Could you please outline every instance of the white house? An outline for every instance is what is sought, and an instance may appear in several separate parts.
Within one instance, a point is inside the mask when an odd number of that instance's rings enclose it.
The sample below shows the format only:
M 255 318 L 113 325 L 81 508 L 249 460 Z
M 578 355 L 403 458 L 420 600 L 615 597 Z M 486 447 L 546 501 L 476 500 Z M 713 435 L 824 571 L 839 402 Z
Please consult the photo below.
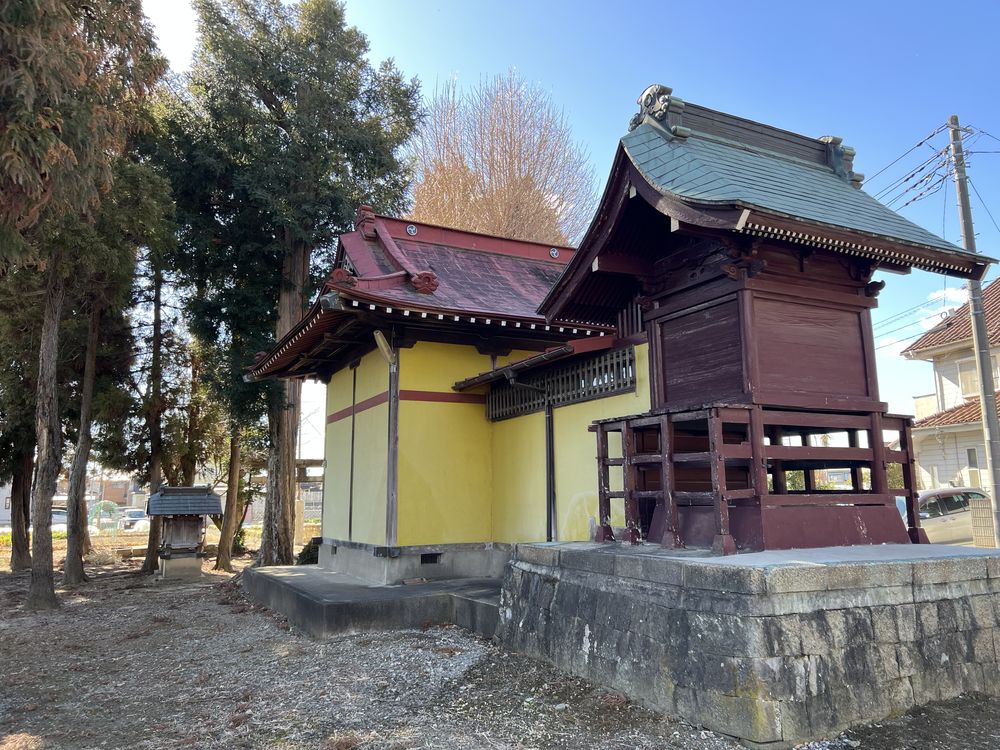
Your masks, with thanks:
M 955 311 L 902 352 L 906 358 L 930 361 L 934 366 L 935 393 L 915 398 L 915 412 L 917 419 L 913 427 L 919 485 L 925 489 L 947 486 L 981 486 L 980 471 L 985 471 L 986 463 L 981 417 L 978 376 L 974 355 L 969 309 L 967 303 Z M 997 280 L 984 289 L 984 304 L 991 348 L 1000 345 L 1000 284 Z M 994 383 L 1000 382 L 1000 356 L 993 354 Z
M 11 489 L 10 485 L 6 485 L 0 484 L 0 529 L 5 529 L 10 527 L 11 523 Z

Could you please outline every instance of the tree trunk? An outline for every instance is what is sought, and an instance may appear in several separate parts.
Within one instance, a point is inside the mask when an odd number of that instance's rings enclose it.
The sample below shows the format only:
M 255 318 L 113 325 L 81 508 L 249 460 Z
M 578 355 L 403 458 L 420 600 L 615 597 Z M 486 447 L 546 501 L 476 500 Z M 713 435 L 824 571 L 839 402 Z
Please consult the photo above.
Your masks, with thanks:
M 181 481 L 184 486 L 193 486 L 196 480 L 197 464 L 197 443 L 200 426 L 200 408 L 195 396 L 197 385 L 200 375 L 200 355 L 196 350 L 192 350 L 191 355 L 190 380 L 190 395 L 187 408 L 186 445 L 180 456 Z
M 256 565 L 287 565 L 293 563 L 293 549 L 296 473 L 296 443 L 299 419 L 301 384 L 297 381 L 285 380 L 276 385 L 277 395 L 271 398 L 268 412 L 270 441 L 268 460 L 268 479 L 261 542 Z M 309 264 L 309 248 L 290 240 L 290 233 L 286 230 L 286 251 L 282 272 L 283 281 L 279 299 L 276 337 L 279 341 L 301 317 L 303 292 Z
M 151 346 L 151 363 L 149 387 L 149 401 L 146 416 L 150 439 L 149 490 L 151 496 L 159 489 L 162 476 L 162 426 L 161 422 L 162 408 L 162 318 L 161 314 L 163 275 L 161 269 L 154 269 L 153 287 L 153 316 Z M 150 519 L 150 528 L 145 556 L 141 571 L 145 574 L 152 574 L 158 569 L 158 549 L 160 545 L 162 526 L 162 517 L 153 515 Z
M 220 538 L 218 546 L 215 569 L 233 572 L 231 563 L 233 542 L 241 512 L 240 493 L 239 495 L 241 470 L 240 466 L 241 460 L 239 436 L 239 431 L 238 427 L 233 427 L 231 433 L 226 502 Z
M 92 441 L 91 428 L 93 396 L 101 313 L 100 307 L 95 304 L 91 312 L 81 396 L 80 418 L 78 440 L 70 472 L 67 505 L 68 514 L 67 521 L 68 532 L 67 553 L 63 576 L 63 585 L 77 585 L 87 580 L 83 567 L 83 557 L 85 553 L 87 526 L 85 493 L 86 489 L 86 470 L 90 455 Z
M 58 250 L 51 259 L 48 270 L 49 274 L 41 334 L 36 399 L 37 466 L 32 499 L 32 513 L 33 531 L 31 535 L 32 552 L 31 583 L 25 605 L 28 610 L 52 609 L 60 606 L 54 590 L 52 537 L 51 526 L 52 500 L 61 466 L 61 429 L 58 410 L 57 373 L 59 330 L 65 287 Z
M 31 441 L 22 446 L 15 462 L 11 488 L 12 546 L 10 567 L 13 572 L 31 569 L 31 557 L 29 549 L 29 534 L 32 476 L 34 464 L 35 443 L 33 437 Z

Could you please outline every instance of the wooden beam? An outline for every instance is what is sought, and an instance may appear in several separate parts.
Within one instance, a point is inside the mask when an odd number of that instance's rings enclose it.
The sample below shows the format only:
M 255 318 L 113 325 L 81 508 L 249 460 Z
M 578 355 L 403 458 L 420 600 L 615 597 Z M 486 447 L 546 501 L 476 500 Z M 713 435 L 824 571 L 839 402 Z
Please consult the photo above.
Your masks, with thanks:
M 599 255 L 594 258 L 591 265 L 592 272 L 599 272 L 643 277 L 652 275 L 653 271 L 652 264 L 645 260 L 629 254 L 616 253 L 611 255 Z

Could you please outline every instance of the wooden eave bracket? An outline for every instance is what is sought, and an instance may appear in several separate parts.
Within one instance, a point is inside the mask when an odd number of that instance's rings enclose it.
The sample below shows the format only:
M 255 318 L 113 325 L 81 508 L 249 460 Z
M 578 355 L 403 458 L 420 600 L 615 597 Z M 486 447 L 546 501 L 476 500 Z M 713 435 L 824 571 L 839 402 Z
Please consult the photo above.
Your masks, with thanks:
M 653 268 L 651 263 L 632 255 L 618 254 L 611 255 L 599 255 L 594 258 L 591 264 L 591 272 L 599 273 L 623 274 L 638 277 L 647 277 L 653 274 Z

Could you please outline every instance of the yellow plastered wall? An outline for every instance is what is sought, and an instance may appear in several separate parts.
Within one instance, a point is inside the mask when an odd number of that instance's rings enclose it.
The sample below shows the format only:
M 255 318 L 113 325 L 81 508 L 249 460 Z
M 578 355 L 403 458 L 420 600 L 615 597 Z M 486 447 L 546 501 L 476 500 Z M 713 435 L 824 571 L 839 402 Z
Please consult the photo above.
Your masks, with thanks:
M 348 508 L 349 502 L 351 417 L 347 417 L 332 423 L 326 422 L 324 451 L 325 455 L 322 534 L 325 538 L 346 539 L 348 532 Z M 326 418 L 352 406 L 353 395 L 353 370 L 344 369 L 334 373 L 326 387 Z
M 397 513 L 397 543 L 402 546 L 467 543 L 492 541 L 492 493 L 493 473 L 491 457 L 492 427 L 486 416 L 483 403 L 460 403 L 422 400 L 426 395 L 407 397 L 406 390 L 454 397 L 453 383 L 491 369 L 491 359 L 471 346 L 418 342 L 414 347 L 399 350 L 399 374 L 400 390 Z
M 354 420 L 354 455 L 353 508 L 349 511 L 351 472 L 351 416 L 346 417 L 326 426 L 323 533 L 324 537 L 380 545 L 386 545 L 386 514 L 388 450 L 388 406 L 386 402 L 356 413 Z M 387 393 L 389 381 L 387 364 L 379 351 L 372 351 L 362 358 L 357 369 L 356 403 Z M 354 371 L 346 368 L 335 373 L 327 387 L 327 416 L 352 405 Z M 350 535 L 348 531 L 348 512 L 351 516 Z
M 554 429 L 557 536 L 562 542 L 591 539 L 591 524 L 597 520 L 597 485 L 596 436 L 587 429 L 593 420 L 640 413 L 650 408 L 648 344 L 636 346 L 636 372 L 637 384 L 635 392 L 554 408 Z M 545 541 L 546 497 L 544 414 L 535 413 L 494 423 L 494 525 L 497 541 Z M 621 501 L 612 500 L 612 524 L 624 525 L 624 513 Z M 621 489 L 621 471 L 613 468 L 611 472 L 611 489 Z M 620 455 L 620 443 L 611 436 L 609 448 L 611 455 Z
M 545 539 L 546 499 L 544 414 L 540 412 L 491 423 L 482 404 L 404 399 L 400 399 L 397 495 L 397 544 L 401 546 L 487 542 L 541 541 Z M 587 540 L 597 517 L 596 437 L 587 428 L 593 420 L 639 413 L 649 409 L 648 346 L 636 346 L 637 391 L 554 409 L 557 532 L 560 540 Z M 358 414 L 355 453 L 353 541 L 385 545 L 388 405 L 382 404 Z M 468 346 L 420 342 L 410 349 L 399 349 L 400 390 L 453 394 L 453 383 L 491 369 L 491 358 Z M 324 536 L 346 538 L 346 488 L 350 446 L 349 419 L 347 432 L 328 425 Z M 377 351 L 363 359 L 358 374 L 358 402 L 388 390 L 388 368 Z M 328 414 L 343 408 L 339 375 L 350 385 L 350 370 L 337 373 L 328 390 Z M 612 500 L 613 524 L 624 524 L 621 500 Z M 612 470 L 612 488 L 620 488 L 620 471 Z M 511 361 L 531 355 L 530 351 L 511 353 Z M 620 447 L 612 440 L 611 455 L 620 455 Z
M 493 422 L 493 514 L 494 542 L 511 542 L 545 541 L 546 526 L 545 422 L 543 411 L 520 417 Z

